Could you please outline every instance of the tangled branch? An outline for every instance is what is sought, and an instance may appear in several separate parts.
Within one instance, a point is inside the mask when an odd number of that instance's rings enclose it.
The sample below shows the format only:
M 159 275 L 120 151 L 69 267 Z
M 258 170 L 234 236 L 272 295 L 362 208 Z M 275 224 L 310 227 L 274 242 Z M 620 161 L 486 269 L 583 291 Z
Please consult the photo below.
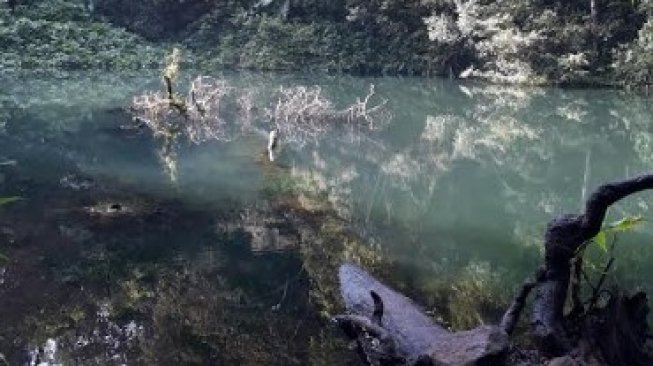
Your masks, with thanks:
M 299 86 L 288 88 L 280 87 L 277 93 L 277 101 L 275 105 L 272 109 L 268 109 L 267 114 L 284 140 L 296 143 L 302 145 L 309 141 L 315 141 L 322 134 L 327 131 L 331 117 L 335 114 L 335 109 L 330 101 L 323 96 L 320 87 L 312 87 Z
M 391 116 L 386 107 L 387 100 L 383 99 L 380 103 L 370 107 L 370 100 L 375 94 L 375 88 L 374 84 L 371 84 L 368 94 L 363 99 L 357 98 L 356 102 L 340 113 L 345 113 L 348 123 L 353 124 L 364 125 L 371 129 L 373 129 L 384 126 L 390 120 Z
M 131 110 L 135 120 L 149 128 L 155 137 L 163 139 L 162 159 L 174 181 L 175 163 L 175 148 L 178 137 L 183 136 L 192 142 L 198 144 L 209 140 L 228 141 L 242 132 L 255 130 L 255 121 L 260 117 L 266 121 L 265 132 L 271 131 L 268 149 L 270 160 L 274 159 L 273 149 L 280 138 L 300 146 L 313 142 L 336 125 L 343 124 L 373 129 L 383 125 L 390 120 L 390 115 L 385 108 L 386 101 L 370 107 L 370 100 L 374 95 L 374 85 L 370 87 L 369 94 L 343 110 L 336 109 L 331 101 L 323 95 L 319 87 L 296 86 L 288 88 L 280 87 L 276 93 L 277 100 L 272 108 L 258 108 L 254 105 L 256 93 L 254 89 L 238 89 L 223 80 L 197 76 L 191 83 L 186 96 L 176 95 L 175 81 L 179 70 L 180 52 L 176 48 L 166 59 L 166 66 L 163 71 L 164 91 L 150 92 L 133 98 Z M 255 111 L 266 111 L 264 116 L 256 116 Z
M 218 80 L 206 77 L 199 77 L 192 81 L 188 93 L 183 99 L 173 94 L 169 94 L 170 87 L 167 94 L 159 92 L 145 94 L 134 98 L 131 108 L 135 118 L 150 128 L 155 136 L 172 137 L 180 134 L 187 137 L 192 143 L 199 143 L 209 140 L 227 141 L 233 137 L 232 129 L 241 127 L 236 123 L 231 124 L 227 122 L 225 105 L 231 103 L 235 104 L 238 111 L 238 116 L 251 114 L 252 102 L 252 95 L 250 91 L 243 92 L 231 86 L 225 80 Z
M 316 86 L 311 87 L 301 86 L 286 88 L 280 87 L 277 93 L 277 101 L 273 108 L 267 109 L 267 115 L 281 135 L 286 140 L 301 145 L 311 142 L 316 142 L 321 135 L 338 126 L 362 127 L 372 130 L 385 126 L 391 117 L 386 107 L 387 100 L 383 100 L 377 104 L 370 107 L 370 101 L 375 94 L 374 85 L 371 85 L 369 92 L 363 99 L 357 98 L 355 103 L 342 110 L 338 110 L 330 100 L 324 96 L 320 87 Z

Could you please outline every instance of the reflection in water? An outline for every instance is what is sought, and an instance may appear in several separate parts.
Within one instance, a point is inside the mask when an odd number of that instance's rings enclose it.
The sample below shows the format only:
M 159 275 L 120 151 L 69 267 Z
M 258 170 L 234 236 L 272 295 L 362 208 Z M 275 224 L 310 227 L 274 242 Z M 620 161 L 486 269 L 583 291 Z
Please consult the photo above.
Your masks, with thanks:
M 335 128 L 300 144 L 283 144 L 274 165 L 266 161 L 265 134 L 245 134 L 228 143 L 207 142 L 196 146 L 179 140 L 170 149 L 177 184 L 171 186 L 157 155 L 161 145 L 142 129 L 125 127 L 131 118 L 123 109 L 131 96 L 159 86 L 158 77 L 133 79 L 110 76 L 76 75 L 69 80 L 7 79 L 0 101 L 0 195 L 21 195 L 26 199 L 0 209 L 0 251 L 11 259 L 0 268 L 0 351 L 13 362 L 43 345 L 56 350 L 55 363 L 193 364 L 343 364 L 352 356 L 325 320 L 339 308 L 334 268 L 343 260 L 359 262 L 425 306 L 437 319 L 457 329 L 493 320 L 512 289 L 538 262 L 543 225 L 556 213 L 576 211 L 585 194 L 601 182 L 651 169 L 651 101 L 600 90 L 520 89 L 419 79 L 323 77 L 288 75 L 227 74 L 220 76 L 240 90 L 256 90 L 250 120 L 267 134 L 269 121 L 255 120 L 279 86 L 318 85 L 336 110 L 343 110 L 374 83 L 376 96 L 385 99 L 393 118 L 382 130 Z M 649 244 L 651 228 L 647 227 L 620 240 L 618 279 L 629 283 L 650 284 L 652 256 Z M 611 215 L 643 214 L 646 218 L 651 199 L 644 193 L 617 206 Z
M 315 184 L 361 232 L 375 237 L 390 256 L 424 269 L 440 267 L 443 261 L 461 269 L 472 259 L 490 260 L 493 267 L 507 268 L 512 275 L 521 276 L 537 261 L 544 224 L 554 215 L 564 212 L 575 212 L 587 191 L 603 182 L 650 169 L 648 162 L 650 154 L 642 152 L 643 140 L 649 137 L 649 118 L 643 117 L 652 107 L 650 102 L 608 91 L 568 91 L 473 85 L 461 86 L 442 82 L 431 84 L 417 80 L 424 88 L 399 88 L 397 80 L 387 80 L 387 84 L 378 83 L 378 89 L 384 97 L 399 104 L 393 112 L 397 116 L 387 132 L 351 140 L 338 135 L 300 152 L 295 157 L 294 174 Z M 612 212 L 613 217 L 631 214 L 645 214 L 651 198 L 641 195 L 623 203 Z M 630 245 L 641 247 L 644 243 L 626 238 Z M 626 107 L 631 99 L 637 108 Z M 653 275 L 647 271 L 642 278 Z

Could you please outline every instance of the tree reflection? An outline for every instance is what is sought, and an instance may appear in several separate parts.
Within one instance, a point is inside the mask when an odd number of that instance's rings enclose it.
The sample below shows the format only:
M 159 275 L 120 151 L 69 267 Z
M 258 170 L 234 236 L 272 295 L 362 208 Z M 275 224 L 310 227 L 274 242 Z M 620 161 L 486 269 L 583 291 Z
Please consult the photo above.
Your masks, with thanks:
M 584 192 L 601 182 L 648 169 L 650 154 L 647 149 L 649 139 L 647 114 L 651 111 L 650 103 L 629 104 L 628 99 L 615 93 L 609 98 L 594 96 L 595 92 L 549 90 L 537 88 L 523 89 L 501 86 L 460 85 L 458 100 L 452 102 L 452 89 L 459 85 L 443 83 L 441 91 L 430 86 L 398 90 L 389 80 L 387 85 L 377 85 L 387 99 L 402 101 L 393 110 L 395 118 L 386 135 L 369 135 L 356 139 L 338 139 L 336 144 L 324 140 L 320 146 L 305 149 L 293 168 L 293 174 L 324 193 L 330 202 L 362 232 L 373 237 L 400 258 L 426 266 L 455 256 L 462 267 L 472 258 L 485 255 L 488 246 L 498 252 L 515 247 L 530 247 L 534 254 L 538 254 L 542 225 L 551 215 L 576 208 Z M 637 197 L 637 202 L 627 201 L 616 208 L 631 214 L 644 212 L 649 205 L 645 199 Z M 495 265 L 520 268 L 518 257 L 487 253 Z M 422 125 L 403 140 L 396 137 L 397 129 Z M 408 111 L 402 109 L 403 99 L 423 104 Z M 406 245 L 421 255 L 406 255 Z M 464 231 L 476 231 L 479 235 L 474 240 Z

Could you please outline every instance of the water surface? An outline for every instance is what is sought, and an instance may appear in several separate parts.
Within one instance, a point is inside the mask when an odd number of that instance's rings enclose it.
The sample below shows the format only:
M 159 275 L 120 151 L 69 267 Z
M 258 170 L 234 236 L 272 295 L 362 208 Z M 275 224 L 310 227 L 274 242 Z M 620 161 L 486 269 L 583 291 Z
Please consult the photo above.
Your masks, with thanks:
M 153 364 L 311 364 L 356 363 L 325 319 L 329 309 L 317 304 L 322 280 L 308 263 L 314 252 L 285 240 L 301 229 L 288 227 L 276 197 L 308 192 L 333 208 L 343 226 L 360 236 L 366 248 L 401 270 L 384 278 L 417 298 L 436 317 L 459 328 L 493 320 L 492 306 L 499 307 L 512 289 L 539 264 L 541 237 L 547 221 L 557 214 L 579 212 L 585 197 L 600 183 L 648 171 L 653 167 L 652 100 L 608 90 L 568 90 L 487 85 L 420 78 L 362 78 L 302 75 L 224 74 L 233 85 L 257 90 L 260 108 L 265 108 L 278 86 L 319 85 L 335 104 L 343 107 L 375 85 L 378 100 L 385 98 L 393 119 L 382 129 L 368 132 L 337 129 L 299 147 L 281 140 L 282 150 L 275 164 L 265 163 L 265 129 L 234 138 L 231 142 L 181 143 L 176 154 L 177 174 L 173 183 L 160 158 L 161 144 L 144 129 L 135 128 L 125 107 L 134 95 L 160 87 L 156 75 L 137 76 L 76 74 L 61 78 L 32 77 L 4 78 L 0 101 L 0 196 L 21 196 L 23 200 L 0 208 L 0 251 L 10 258 L 0 269 L 0 351 L 12 362 L 37 349 L 54 362 Z M 615 272 L 610 281 L 649 289 L 653 274 L 652 226 L 647 223 L 619 238 Z M 644 192 L 621 203 L 610 211 L 610 221 L 629 215 L 649 216 L 653 195 Z M 598 270 L 605 259 L 596 251 L 591 262 Z

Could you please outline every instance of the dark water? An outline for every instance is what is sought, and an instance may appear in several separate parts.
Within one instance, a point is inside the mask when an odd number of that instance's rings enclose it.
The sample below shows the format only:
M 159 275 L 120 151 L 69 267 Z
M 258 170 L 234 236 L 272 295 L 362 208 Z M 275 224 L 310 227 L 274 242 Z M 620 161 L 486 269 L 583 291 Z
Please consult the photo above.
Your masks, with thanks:
M 245 134 L 227 143 L 180 144 L 175 161 L 177 172 L 173 183 L 160 158 L 161 144 L 144 129 L 134 128 L 125 109 L 134 95 L 159 86 L 156 76 L 81 75 L 57 79 L 30 77 L 4 79 L 0 99 L 0 196 L 21 196 L 22 200 L 0 207 L 0 252 L 9 258 L 0 268 L 0 351 L 13 365 L 31 351 L 54 364 L 357 364 L 327 319 L 338 307 L 329 295 L 334 273 L 315 264 L 345 258 L 367 263 L 393 263 L 384 278 L 413 296 L 437 318 L 457 328 L 492 321 L 511 290 L 537 266 L 541 252 L 541 236 L 547 221 L 558 213 L 579 211 L 584 197 L 600 183 L 651 170 L 653 162 L 652 100 L 605 90 L 524 89 L 425 79 L 322 77 L 299 75 L 225 75 L 233 85 L 259 89 L 261 106 L 278 85 L 320 85 L 336 105 L 343 106 L 366 93 L 373 82 L 379 97 L 387 99 L 392 118 L 388 127 L 372 132 L 335 131 L 301 147 L 285 143 L 275 165 L 264 161 L 265 132 Z M 650 290 L 653 258 L 652 227 L 647 221 L 634 231 L 620 235 L 616 248 L 617 264 L 609 281 Z M 610 211 L 610 221 L 634 214 L 648 218 L 653 195 L 642 193 L 623 202 Z M 325 219 L 360 239 L 360 248 L 327 246 Z M 317 220 L 309 204 L 287 204 L 298 196 L 309 196 L 334 210 Z M 603 252 L 593 250 L 588 272 L 598 273 L 605 260 Z

